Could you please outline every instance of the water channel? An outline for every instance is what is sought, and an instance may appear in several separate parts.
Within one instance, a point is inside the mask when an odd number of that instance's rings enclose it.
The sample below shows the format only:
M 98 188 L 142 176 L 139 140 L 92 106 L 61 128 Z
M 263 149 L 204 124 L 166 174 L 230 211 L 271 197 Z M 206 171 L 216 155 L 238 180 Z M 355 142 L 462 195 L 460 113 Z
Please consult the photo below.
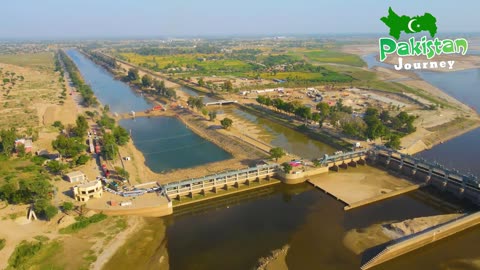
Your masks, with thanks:
M 197 135 L 175 118 L 163 117 L 155 118 L 122 119 L 119 124 L 131 132 L 134 144 L 145 156 L 147 165 L 153 172 L 161 172 L 167 170 L 192 167 L 231 158 L 230 154 L 221 148 Z M 109 105 L 112 112 L 123 113 L 133 111 L 143 111 L 153 106 L 142 96 L 133 91 L 127 84 L 114 79 L 112 75 L 76 50 L 66 51 L 77 66 L 84 79 L 91 87 L 100 102 Z
M 347 248 L 343 241 L 345 235 L 349 230 L 365 228 L 376 223 L 446 213 L 452 210 L 434 203 L 424 191 L 418 191 L 347 212 L 343 210 L 343 204 L 326 194 L 312 188 L 306 184 L 292 186 L 279 185 L 246 199 L 234 196 L 226 202 L 221 201 L 203 210 L 165 218 L 167 225 L 166 237 L 170 269 L 251 269 L 260 257 L 269 255 L 270 251 L 281 247 L 286 244 L 291 245 L 286 260 L 289 269 L 358 269 L 362 258 Z M 474 229 L 452 237 L 380 266 L 375 269 L 444 269 L 466 265 L 466 261 L 479 258 L 476 242 L 480 240 L 479 229 Z M 68 51 L 95 92 L 99 91 L 86 69 L 93 69 L 94 73 L 106 73 L 101 68 L 80 63 L 88 60 L 75 51 Z M 266 129 L 282 139 L 277 142 L 274 135 L 271 144 L 286 145 L 281 140 L 292 144 L 291 139 L 266 122 L 262 124 L 263 119 L 254 118 L 250 121 L 258 121 Z M 319 147 L 319 152 L 330 150 L 307 140 L 293 148 L 303 147 L 302 153 L 306 148 Z M 138 128 L 153 125 L 161 127 L 168 124 L 160 122 L 156 123 L 137 119 Z M 167 138 L 170 134 L 154 135 L 147 138 L 133 136 L 134 140 L 143 141 Z M 144 259 L 149 265 L 148 269 L 156 269 L 155 255 Z M 126 99 L 143 99 L 138 96 L 131 96 L 122 94 Z M 370 175 L 375 178 L 373 168 L 365 167 L 357 170 L 373 170 Z M 457 157 L 455 167 L 464 161 L 461 157 Z M 154 246 L 144 254 L 156 253 Z M 183 133 L 172 133 L 172 137 L 183 135 L 190 136 Z M 137 100 L 131 100 L 127 104 L 141 102 Z M 154 225 L 159 219 L 148 221 Z M 467 163 L 471 165 L 475 160 L 469 159 Z M 118 108 L 113 103 L 110 108 Z M 246 119 L 253 116 L 243 115 Z M 478 136 L 472 140 L 478 142 Z M 434 154 L 437 148 L 430 150 Z M 173 153 L 178 151 L 171 147 Z M 103 85 L 106 88 L 114 86 Z M 97 95 L 102 102 L 101 95 Z M 130 123 L 121 123 L 126 126 Z M 453 140 L 442 145 L 447 145 Z

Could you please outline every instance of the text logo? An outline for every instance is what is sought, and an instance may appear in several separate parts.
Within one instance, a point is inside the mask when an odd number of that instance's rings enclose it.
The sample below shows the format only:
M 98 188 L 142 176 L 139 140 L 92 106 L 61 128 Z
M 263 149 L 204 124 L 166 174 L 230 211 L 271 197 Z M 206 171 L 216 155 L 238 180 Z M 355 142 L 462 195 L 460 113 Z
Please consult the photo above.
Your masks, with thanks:
M 437 33 L 437 20 L 431 13 L 424 13 L 424 15 L 411 17 L 404 15 L 400 16 L 394 12 L 391 6 L 388 11 L 388 16 L 379 19 L 390 28 L 389 34 L 396 39 L 385 37 L 379 39 L 379 58 L 382 63 L 387 59 L 389 55 L 398 55 L 398 65 L 394 65 L 395 70 L 428 69 L 432 69 L 445 68 L 452 69 L 456 61 L 450 60 L 438 62 L 434 61 L 426 62 L 413 62 L 415 63 L 404 62 L 403 57 L 425 56 L 429 60 L 439 55 L 458 54 L 466 55 L 468 48 L 468 42 L 465 38 L 449 39 L 442 40 L 438 38 L 430 40 L 425 36 L 421 37 L 418 41 L 415 37 L 411 37 L 407 40 L 403 41 L 398 41 L 402 31 L 406 34 L 411 34 L 428 31 L 433 39 Z
M 421 16 L 410 17 L 405 15 L 401 16 L 397 15 L 390 6 L 387 17 L 382 17 L 381 20 L 383 22 L 390 28 L 390 35 L 398 40 L 402 31 L 406 33 L 418 33 L 424 31 L 428 31 L 431 37 L 433 38 L 437 32 L 436 19 L 432 14 L 426 13 Z

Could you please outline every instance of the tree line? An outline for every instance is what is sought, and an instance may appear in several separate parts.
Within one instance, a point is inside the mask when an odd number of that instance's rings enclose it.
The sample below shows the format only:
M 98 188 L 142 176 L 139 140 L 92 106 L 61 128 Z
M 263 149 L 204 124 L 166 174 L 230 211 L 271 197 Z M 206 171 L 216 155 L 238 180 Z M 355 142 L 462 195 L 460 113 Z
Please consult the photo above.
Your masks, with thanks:
M 61 60 L 64 64 L 66 70 L 69 75 L 73 85 L 78 91 L 82 95 L 84 105 L 88 107 L 95 107 L 99 104 L 95 96 L 93 91 L 90 86 L 86 84 L 82 78 L 78 69 L 74 63 L 67 55 L 64 51 L 60 50 L 59 53 Z
M 175 90 L 171 88 L 167 88 L 164 81 L 162 80 L 153 79 L 149 74 L 144 74 L 141 78 L 139 74 L 139 70 L 135 68 L 128 69 L 127 75 L 123 79 L 124 81 L 135 85 L 143 90 L 154 90 L 154 93 L 159 96 L 163 96 L 169 99 L 176 99 L 177 95 Z
M 293 114 L 306 122 L 311 121 L 318 123 L 321 128 L 326 120 L 329 120 L 330 124 L 340 129 L 346 135 L 362 139 L 375 139 L 380 138 L 388 140 L 386 145 L 397 150 L 400 146 L 400 138 L 417 130 L 413 124 L 416 117 L 405 112 L 401 112 L 394 116 L 390 115 L 389 111 L 380 111 L 375 108 L 368 108 L 363 116 L 360 114 L 354 114 L 351 107 L 343 105 L 342 99 L 339 99 L 333 107 L 323 101 L 316 104 L 316 112 L 312 112 L 311 108 L 301 104 L 299 101 L 287 102 L 279 98 L 272 99 L 271 97 L 259 95 L 256 100 L 258 103 L 268 107 L 272 107 L 281 112 L 288 114 Z

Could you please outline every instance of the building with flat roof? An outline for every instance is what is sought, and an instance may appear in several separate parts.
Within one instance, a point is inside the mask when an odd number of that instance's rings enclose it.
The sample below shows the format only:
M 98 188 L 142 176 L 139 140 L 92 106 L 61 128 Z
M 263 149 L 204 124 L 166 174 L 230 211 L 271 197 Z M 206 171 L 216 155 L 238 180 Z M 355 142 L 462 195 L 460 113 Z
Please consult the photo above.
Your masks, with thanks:
M 72 188 L 74 195 L 75 200 L 82 202 L 85 202 L 93 198 L 101 198 L 103 194 L 103 189 L 101 181 L 97 180 L 83 184 L 77 185 Z
M 18 147 L 19 145 L 23 145 L 25 150 L 25 153 L 29 153 L 32 152 L 33 147 L 33 143 L 31 139 L 18 139 L 16 140 L 15 141 L 15 147 L 17 154 L 18 152 Z
M 67 181 L 71 182 L 72 183 L 78 182 L 82 182 L 87 180 L 86 176 L 83 172 L 79 171 L 74 171 L 65 175 Z

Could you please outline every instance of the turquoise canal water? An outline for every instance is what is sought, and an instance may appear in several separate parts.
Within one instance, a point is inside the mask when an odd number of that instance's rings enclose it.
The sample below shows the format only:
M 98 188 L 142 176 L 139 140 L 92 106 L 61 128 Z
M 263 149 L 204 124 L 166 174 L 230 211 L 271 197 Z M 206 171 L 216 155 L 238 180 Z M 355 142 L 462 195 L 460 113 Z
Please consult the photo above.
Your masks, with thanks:
M 119 121 L 119 124 L 131 132 L 134 144 L 145 156 L 146 164 L 152 171 L 157 172 L 174 169 L 191 167 L 231 158 L 230 154 L 214 144 L 202 138 L 190 130 L 176 118 L 160 117 L 156 118 L 139 118 Z M 153 106 L 142 96 L 137 94 L 126 84 L 114 79 L 112 75 L 76 50 L 66 51 L 77 66 L 85 80 L 90 86 L 101 103 L 109 105 L 112 112 L 143 111 Z
M 180 121 L 175 118 L 165 117 L 159 117 L 157 118 L 141 118 L 120 120 L 120 124 L 128 130 L 132 130 L 132 137 L 136 148 L 142 152 L 145 157 L 147 166 L 154 171 L 158 172 L 175 168 L 187 168 L 207 163 L 228 159 L 232 156 L 227 152 L 195 134 Z

